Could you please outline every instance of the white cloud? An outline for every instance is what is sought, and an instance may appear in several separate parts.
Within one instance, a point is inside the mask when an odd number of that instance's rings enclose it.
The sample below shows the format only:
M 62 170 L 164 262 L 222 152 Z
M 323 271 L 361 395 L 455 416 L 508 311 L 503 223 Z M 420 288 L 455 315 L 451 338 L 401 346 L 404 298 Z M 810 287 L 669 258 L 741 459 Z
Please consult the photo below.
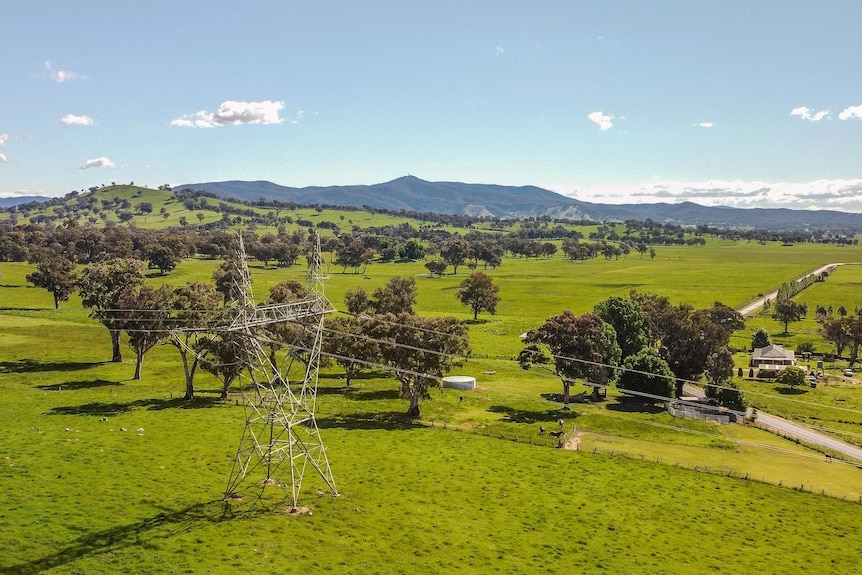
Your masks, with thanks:
M 291 121 L 291 123 L 296 124 L 300 122 L 304 118 L 305 114 L 304 110 L 299 109 L 301 110 L 297 110 L 294 117 Z
M 0 147 L 3 147 L 8 139 L 8 134 L 4 133 L 3 133 L 1 134 L 0 135 Z M 0 163 L 3 163 L 8 161 L 7 157 L 4 154 L 0 153 Z
M 846 120 L 854 118 L 858 119 L 862 119 L 862 104 L 858 105 L 849 107 L 841 111 L 838 118 L 841 120 Z
M 93 119 L 85 115 L 80 115 L 68 114 L 60 119 L 60 123 L 66 126 L 90 126 L 94 125 Z
M 186 114 L 172 120 L 170 124 L 174 126 L 187 127 L 215 127 L 227 125 L 254 124 L 281 124 L 283 120 L 279 116 L 279 111 L 283 109 L 285 103 L 281 101 L 276 102 L 267 100 L 260 102 L 224 101 L 215 112 L 200 111 L 193 114 Z
M 588 202 L 614 204 L 677 203 L 689 201 L 706 206 L 724 206 L 740 208 L 780 208 L 816 210 L 823 209 L 847 212 L 862 213 L 862 179 L 844 180 L 819 180 L 807 182 L 773 182 L 730 180 L 718 180 L 691 182 L 675 181 L 658 181 L 638 184 L 600 186 L 553 184 L 539 184 L 543 187 Z
M 50 62 L 46 61 L 44 64 L 44 68 L 48 77 L 57 82 L 62 83 L 68 81 L 80 79 L 87 79 L 86 75 L 79 74 L 68 70 L 61 70 L 53 68 Z
M 495 54 L 496 56 L 500 56 L 504 54 L 505 51 L 503 46 L 499 45 L 498 44 L 495 48 Z
M 99 168 L 115 168 L 116 166 L 110 159 L 104 156 L 91 159 L 88 159 L 85 163 L 80 169 Z
M 4 154 L 0 153 L 0 163 L 6 162 L 8 161 L 6 156 Z
M 797 116 L 804 120 L 807 120 L 813 122 L 817 122 L 827 117 L 830 112 L 826 110 L 814 112 L 814 110 L 804 106 L 793 109 L 790 113 L 791 116 Z
M 710 128 L 714 126 L 714 123 L 712 122 L 702 122 L 698 123 L 698 126 L 704 128 Z
M 600 111 L 594 111 L 587 115 L 589 120 L 595 123 L 599 126 L 602 131 L 605 131 L 613 127 L 613 116 L 604 114 Z

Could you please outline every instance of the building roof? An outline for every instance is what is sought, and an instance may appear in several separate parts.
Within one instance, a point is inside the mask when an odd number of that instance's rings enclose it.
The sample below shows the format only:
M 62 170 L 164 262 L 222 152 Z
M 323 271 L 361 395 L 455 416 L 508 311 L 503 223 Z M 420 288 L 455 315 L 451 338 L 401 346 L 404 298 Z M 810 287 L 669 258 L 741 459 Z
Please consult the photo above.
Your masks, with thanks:
M 791 360 L 795 359 L 795 352 L 792 350 L 788 350 L 779 344 L 771 344 L 764 347 L 754 349 L 752 356 L 755 359 L 787 359 Z

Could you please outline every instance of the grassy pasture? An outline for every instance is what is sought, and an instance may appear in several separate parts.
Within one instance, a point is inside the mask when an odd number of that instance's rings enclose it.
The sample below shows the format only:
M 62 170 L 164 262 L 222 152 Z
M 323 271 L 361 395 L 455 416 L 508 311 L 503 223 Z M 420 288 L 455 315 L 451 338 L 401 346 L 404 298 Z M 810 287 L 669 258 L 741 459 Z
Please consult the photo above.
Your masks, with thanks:
M 183 381 L 173 348 L 158 346 L 146 356 L 143 381 L 131 382 L 131 353 L 124 364 L 110 364 L 107 330 L 90 320 L 74 298 L 55 313 L 49 293 L 25 285 L 26 264 L 0 264 L 0 487 L 7 503 L 0 511 L 0 571 L 12 573 L 170 573 L 227 572 L 258 568 L 279 572 L 396 573 L 694 572 L 757 569 L 771 573 L 814 572 L 856 573 L 860 533 L 860 470 L 842 464 L 829 465 L 803 447 L 747 427 L 727 427 L 676 419 L 656 410 L 631 411 L 611 397 L 604 405 L 577 405 L 565 417 L 566 430 L 580 441 L 580 451 L 557 450 L 536 434 L 539 425 L 553 426 L 562 413 L 541 394 L 560 392 L 558 379 L 538 371 L 523 372 L 510 359 L 521 348 L 516 335 L 566 308 L 582 313 L 609 295 L 626 295 L 631 287 L 708 307 L 715 299 L 734 306 L 824 262 L 862 260 L 860 248 L 762 245 L 711 241 L 703 248 L 659 248 L 657 259 L 577 262 L 508 259 L 490 274 L 501 287 L 499 313 L 469 324 L 474 357 L 458 371 L 479 378 L 481 390 L 464 395 L 446 389 L 422 404 L 424 426 L 400 418 L 405 408 L 386 373 L 372 373 L 345 391 L 336 368 L 322 373 L 319 422 L 342 497 L 317 496 L 318 479 L 310 476 L 302 494 L 314 515 L 299 517 L 237 506 L 229 514 L 218 499 L 226 484 L 244 418 L 241 406 L 204 399 L 188 404 L 177 399 Z M 340 309 L 345 290 L 361 286 L 370 292 L 394 275 L 417 276 L 426 272 L 420 264 L 373 264 L 360 276 L 330 268 L 326 294 Z M 420 313 L 473 316 L 455 300 L 454 290 L 468 272 L 466 265 L 457 276 L 417 277 Z M 822 405 L 843 404 L 860 411 L 859 385 L 808 390 L 790 415 L 840 418 Z M 799 297 L 831 298 L 853 309 L 854 268 L 846 267 Z M 191 259 L 154 283 L 207 280 L 218 262 Z M 304 278 L 304 268 L 268 269 L 252 265 L 255 293 L 262 300 L 269 286 L 286 278 Z M 764 409 L 780 411 L 785 395 L 765 385 Z M 201 373 L 197 385 L 203 396 L 214 395 L 219 383 Z M 765 384 L 741 382 L 759 393 Z

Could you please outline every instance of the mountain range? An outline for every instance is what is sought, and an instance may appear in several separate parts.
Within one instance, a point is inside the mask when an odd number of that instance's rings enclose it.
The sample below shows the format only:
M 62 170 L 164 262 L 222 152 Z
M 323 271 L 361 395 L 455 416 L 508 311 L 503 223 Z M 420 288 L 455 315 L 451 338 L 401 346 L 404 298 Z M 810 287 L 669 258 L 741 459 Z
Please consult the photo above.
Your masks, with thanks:
M 582 201 L 535 186 L 512 186 L 450 182 L 429 182 L 413 176 L 406 176 L 381 184 L 297 188 L 278 185 L 267 181 L 231 181 L 184 184 L 174 188 L 206 191 L 224 199 L 237 199 L 246 201 L 273 200 L 309 205 L 327 205 L 365 207 L 395 211 L 429 212 L 503 218 L 521 218 L 547 216 L 555 219 L 590 220 L 603 222 L 650 219 L 657 222 L 684 225 L 706 225 L 723 228 L 750 228 L 780 230 L 818 229 L 823 230 L 862 231 L 862 214 L 822 210 L 817 211 L 765 208 L 708 207 L 690 202 L 638 204 L 599 204 Z

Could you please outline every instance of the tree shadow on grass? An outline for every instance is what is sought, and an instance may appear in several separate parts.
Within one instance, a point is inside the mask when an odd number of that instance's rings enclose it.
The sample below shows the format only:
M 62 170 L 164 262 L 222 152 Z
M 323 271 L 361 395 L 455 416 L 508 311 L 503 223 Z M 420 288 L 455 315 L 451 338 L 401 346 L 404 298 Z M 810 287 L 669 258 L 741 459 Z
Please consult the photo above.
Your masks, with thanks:
M 560 419 L 568 420 L 572 420 L 578 417 L 578 413 L 571 411 L 563 411 L 555 410 L 551 411 L 543 410 L 521 410 L 502 405 L 495 405 L 488 408 L 489 412 L 505 414 L 503 419 L 510 422 L 519 423 L 552 423 L 556 424 Z
M 345 393 L 350 399 L 361 400 L 376 400 L 399 399 L 399 389 L 388 389 L 368 390 L 361 388 L 351 387 L 343 389 Z
M 776 385 L 775 391 L 783 395 L 800 395 L 808 393 L 808 390 L 803 387 L 777 386 Z
M 169 539 L 181 534 L 191 532 L 208 524 L 220 523 L 224 521 L 254 519 L 265 513 L 264 509 L 246 511 L 239 514 L 234 512 L 221 499 L 193 505 L 179 510 L 164 512 L 138 522 L 84 534 L 55 552 L 28 562 L 15 565 L 0 566 L 0 572 L 12 575 L 27 575 L 41 573 L 54 568 L 72 564 L 77 561 L 116 552 L 129 547 L 147 548 L 156 541 Z
M 130 412 L 136 409 L 160 410 L 169 409 L 195 409 L 216 407 L 224 403 L 218 398 L 207 398 L 187 400 L 181 398 L 163 399 L 154 398 L 137 400 L 130 402 L 95 402 L 79 405 L 53 407 L 47 414 L 52 415 L 63 415 L 108 416 L 114 416 Z
M 634 401 L 631 400 L 625 401 L 620 400 L 614 403 L 610 403 L 605 407 L 610 411 L 626 413 L 638 413 L 655 414 L 665 412 L 666 408 L 663 406 Z
M 42 362 L 31 359 L 22 359 L 13 361 L 0 362 L 0 373 L 21 373 L 36 372 L 59 371 L 72 371 L 89 369 L 101 365 L 101 362 Z
M 342 414 L 316 418 L 318 428 L 323 429 L 327 428 L 360 429 L 369 430 L 373 429 L 396 430 L 404 430 L 424 427 L 416 420 L 400 412 L 383 413 L 379 412 L 362 412 L 358 413 Z
M 70 381 L 57 384 L 44 385 L 36 386 L 38 389 L 46 391 L 64 391 L 68 390 L 72 391 L 82 389 L 86 389 L 98 387 L 115 386 L 122 386 L 120 382 L 111 381 L 100 379 L 92 380 Z

